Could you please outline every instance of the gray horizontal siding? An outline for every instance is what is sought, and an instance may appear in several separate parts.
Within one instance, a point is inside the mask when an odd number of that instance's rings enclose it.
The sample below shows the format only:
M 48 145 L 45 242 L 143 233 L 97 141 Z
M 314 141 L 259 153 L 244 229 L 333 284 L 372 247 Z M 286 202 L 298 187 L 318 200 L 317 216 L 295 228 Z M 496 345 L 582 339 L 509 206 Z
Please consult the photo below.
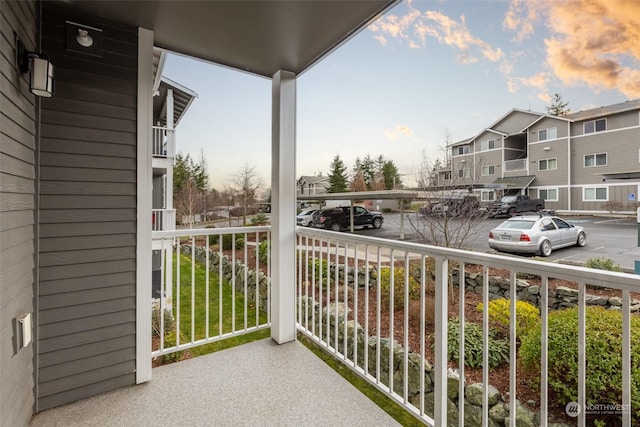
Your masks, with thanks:
M 525 128 L 541 116 L 537 114 L 517 111 L 512 112 L 491 128 L 503 133 L 508 134 L 519 132 Z
M 36 320 L 34 303 L 35 273 L 35 226 L 36 176 L 35 129 L 36 111 L 34 107 L 35 100 L 28 90 L 27 74 L 18 74 L 15 70 L 14 30 L 29 50 L 36 50 L 36 14 L 34 1 L 0 1 L 0 106 L 0 209 L 0 426 L 26 425 L 33 412 L 35 392 L 34 375 L 34 343 L 19 349 L 16 333 L 16 316 L 32 312 Z
M 41 120 L 39 269 L 40 275 L 39 311 L 39 410 L 135 383 L 136 154 L 137 36 L 135 30 L 86 16 L 78 16 L 60 4 L 44 3 L 43 8 L 43 47 L 56 66 L 56 96 L 43 105 Z M 65 51 L 65 19 L 103 29 L 103 47 L 102 58 Z

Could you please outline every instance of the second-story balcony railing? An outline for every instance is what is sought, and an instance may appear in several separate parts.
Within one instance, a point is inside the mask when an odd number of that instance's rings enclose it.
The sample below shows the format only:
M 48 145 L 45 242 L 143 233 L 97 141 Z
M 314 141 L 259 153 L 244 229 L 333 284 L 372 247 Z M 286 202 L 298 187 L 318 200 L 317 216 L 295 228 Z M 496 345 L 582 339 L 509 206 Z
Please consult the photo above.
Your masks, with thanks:
M 152 154 L 154 157 L 169 158 L 173 158 L 175 153 L 174 130 L 164 127 L 152 126 Z
M 520 158 L 522 159 L 509 160 L 505 161 L 504 164 L 504 171 L 507 172 L 518 171 L 522 171 L 526 170 L 527 162 L 527 158 Z
M 152 209 L 152 231 L 161 231 L 174 230 L 176 223 L 176 209 Z
M 640 281 L 637 276 L 525 259 L 298 227 L 296 239 L 296 296 L 295 322 L 298 330 L 427 425 L 489 426 L 494 425 L 544 425 L 576 418 L 578 425 L 590 424 L 595 418 L 609 425 L 639 425 L 637 396 L 640 343 L 636 339 L 639 331 Z M 239 228 L 154 232 L 154 240 L 161 241 L 169 250 L 163 267 L 165 296 L 174 300 L 167 315 L 175 319 L 184 337 L 163 338 L 153 354 L 166 354 L 253 330 L 270 327 L 269 313 L 279 309 L 270 298 L 271 288 L 270 259 L 279 255 L 270 253 L 270 227 L 245 227 Z M 166 268 L 181 256 L 182 268 Z M 225 295 L 232 300 L 225 306 Z

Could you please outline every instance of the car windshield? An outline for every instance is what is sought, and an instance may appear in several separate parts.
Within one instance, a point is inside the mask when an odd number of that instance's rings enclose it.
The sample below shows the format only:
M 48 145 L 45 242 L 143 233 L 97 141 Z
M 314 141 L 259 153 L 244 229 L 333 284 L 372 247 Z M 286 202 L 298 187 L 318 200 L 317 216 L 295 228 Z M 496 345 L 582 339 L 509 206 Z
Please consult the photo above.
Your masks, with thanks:
M 316 210 L 314 209 L 306 209 L 299 213 L 298 216 L 305 216 L 310 215 Z
M 531 229 L 535 223 L 535 221 L 527 220 L 508 220 L 504 222 L 497 228 L 506 229 Z
M 501 199 L 501 202 L 506 203 L 511 203 L 516 201 L 517 199 L 517 197 L 515 196 L 506 196 Z

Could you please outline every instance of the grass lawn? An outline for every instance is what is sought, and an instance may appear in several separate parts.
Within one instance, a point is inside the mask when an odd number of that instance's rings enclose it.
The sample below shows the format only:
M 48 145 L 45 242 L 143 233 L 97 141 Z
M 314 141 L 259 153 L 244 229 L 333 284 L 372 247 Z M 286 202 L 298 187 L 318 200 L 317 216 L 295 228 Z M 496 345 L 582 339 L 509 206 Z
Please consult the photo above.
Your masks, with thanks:
M 178 307 L 179 313 L 181 343 L 205 338 L 207 333 L 207 286 L 206 267 L 196 262 L 194 266 L 194 287 L 191 286 L 192 280 L 192 265 L 190 256 L 180 255 L 180 283 L 179 296 L 177 286 L 173 286 L 173 314 L 178 319 Z M 220 280 L 217 273 L 210 272 L 208 280 L 209 296 L 208 300 L 209 314 L 208 318 L 209 332 L 209 337 L 240 331 L 267 322 L 267 316 L 265 311 L 256 309 L 255 303 L 246 300 L 243 294 L 238 292 L 233 292 L 231 283 L 224 282 L 220 286 Z M 190 349 L 190 355 L 195 356 L 209 353 L 270 336 L 269 329 L 266 329 Z M 174 273 L 176 269 L 177 257 L 174 255 Z M 192 301 L 195 309 L 192 314 Z

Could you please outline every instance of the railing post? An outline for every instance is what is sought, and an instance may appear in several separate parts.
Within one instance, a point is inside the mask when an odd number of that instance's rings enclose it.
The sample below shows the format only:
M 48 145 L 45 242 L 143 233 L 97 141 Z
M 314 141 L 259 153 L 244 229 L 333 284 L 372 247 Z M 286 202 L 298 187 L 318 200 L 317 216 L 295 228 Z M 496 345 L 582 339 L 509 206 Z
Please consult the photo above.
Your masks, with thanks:
M 434 414 L 436 425 L 447 425 L 447 405 L 448 401 L 447 388 L 447 333 L 448 311 L 448 260 L 441 257 L 435 257 L 435 355 Z

